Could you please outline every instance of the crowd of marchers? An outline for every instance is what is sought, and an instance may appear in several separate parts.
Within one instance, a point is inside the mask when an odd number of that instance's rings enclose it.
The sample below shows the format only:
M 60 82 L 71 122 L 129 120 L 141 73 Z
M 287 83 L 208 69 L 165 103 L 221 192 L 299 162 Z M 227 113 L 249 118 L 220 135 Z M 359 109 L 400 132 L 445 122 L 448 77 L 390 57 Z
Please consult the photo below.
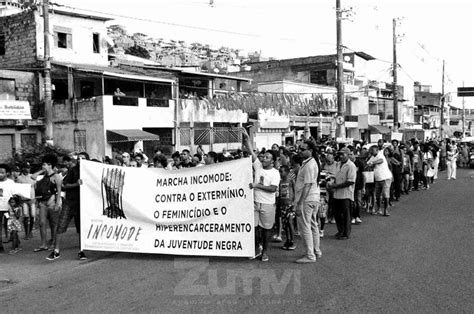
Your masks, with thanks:
M 388 217 L 392 207 L 405 194 L 421 190 L 428 190 L 438 177 L 438 170 L 447 169 L 447 180 L 456 179 L 456 165 L 466 166 L 464 152 L 465 148 L 450 140 L 441 141 L 427 140 L 423 142 L 413 139 L 401 143 L 396 139 L 388 143 L 382 140 L 375 144 L 356 143 L 350 144 L 339 144 L 333 141 L 322 142 L 311 138 L 298 140 L 292 145 L 281 146 L 274 144 L 269 148 L 254 148 L 246 130 L 242 129 L 244 146 L 240 149 L 230 152 L 225 149 L 221 152 L 205 151 L 199 145 L 194 155 L 187 149 L 167 156 L 157 149 L 150 158 L 141 151 L 124 152 L 114 151 L 113 157 L 105 157 L 104 163 L 119 166 L 145 168 L 161 168 L 178 171 L 183 168 L 204 166 L 242 158 L 252 158 L 253 180 L 248 186 L 254 191 L 255 254 L 251 258 L 269 262 L 269 241 L 282 242 L 281 250 L 294 251 L 297 245 L 302 245 L 304 255 L 294 259 L 298 263 L 311 263 L 322 257 L 320 244 L 326 223 L 337 224 L 337 233 L 333 236 L 340 240 L 350 239 L 352 225 L 362 224 L 360 212 Z M 43 156 L 39 169 L 32 173 L 30 164 L 25 162 L 12 165 L 0 164 L 0 252 L 18 253 L 22 251 L 21 241 L 34 241 L 34 231 L 39 230 L 39 244 L 33 252 L 49 251 L 46 259 L 53 260 L 60 258 L 60 250 L 64 234 L 73 218 L 77 234 L 80 234 L 80 160 L 90 159 L 86 152 L 61 156 L 51 154 Z M 79 250 L 78 257 L 81 261 L 87 258 L 84 252 Z M 10 242 L 12 247 L 6 251 L 3 246 Z

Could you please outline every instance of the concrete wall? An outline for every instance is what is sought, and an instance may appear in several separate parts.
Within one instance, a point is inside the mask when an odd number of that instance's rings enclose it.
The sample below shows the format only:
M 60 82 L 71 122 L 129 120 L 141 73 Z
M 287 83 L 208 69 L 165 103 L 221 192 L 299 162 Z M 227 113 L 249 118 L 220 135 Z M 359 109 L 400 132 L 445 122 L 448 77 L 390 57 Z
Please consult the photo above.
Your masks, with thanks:
M 24 67 L 33 65 L 36 61 L 36 49 L 37 45 L 36 38 L 36 28 L 35 15 L 33 11 L 28 11 L 18 14 L 1 17 L 0 22 L 6 38 L 5 51 L 5 55 L 0 56 L 0 65 L 3 67 Z
M 229 111 L 222 109 L 212 109 L 206 108 L 202 103 L 197 107 L 193 100 L 188 100 L 180 99 L 180 104 L 185 107 L 179 108 L 179 122 L 215 122 L 238 123 L 243 123 L 247 122 L 248 114 L 240 110 L 235 110 Z M 173 120 L 174 118 L 170 119 Z
M 50 31 L 53 36 L 55 27 L 59 27 L 71 29 L 72 41 L 72 49 L 60 48 L 54 46 L 55 37 L 51 36 L 51 50 L 50 54 L 53 61 L 62 62 L 68 62 L 82 64 L 90 64 L 108 66 L 108 47 L 105 38 L 107 33 L 105 21 L 69 16 L 58 12 L 54 14 L 50 14 Z M 44 50 L 43 21 L 36 10 L 36 32 L 37 40 L 36 45 L 37 57 L 43 60 L 44 54 Z M 93 53 L 93 33 L 100 33 L 100 53 Z
M 105 135 L 103 120 L 102 98 L 98 96 L 95 100 L 77 101 L 72 106 L 69 101 L 64 104 L 55 104 L 53 107 L 53 119 L 54 123 L 53 130 L 53 136 L 55 144 L 69 150 L 74 151 L 74 130 L 86 130 L 86 149 L 92 158 L 100 159 L 105 156 Z

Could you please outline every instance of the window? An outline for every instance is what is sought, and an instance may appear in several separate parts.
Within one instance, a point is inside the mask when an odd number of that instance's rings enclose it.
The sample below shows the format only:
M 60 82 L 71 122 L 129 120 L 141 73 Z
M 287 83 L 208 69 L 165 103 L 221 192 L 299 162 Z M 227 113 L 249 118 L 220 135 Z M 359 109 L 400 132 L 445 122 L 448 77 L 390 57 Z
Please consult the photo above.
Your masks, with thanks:
M 0 55 L 5 55 L 6 49 L 6 44 L 5 39 L 6 41 L 5 35 L 4 33 L 0 33 Z
M 93 33 L 93 52 L 96 53 L 100 53 L 100 38 L 99 33 Z
M 72 30 L 69 28 L 62 27 L 58 26 L 54 26 L 54 46 L 58 48 L 68 49 L 72 49 Z
M 92 98 L 94 95 L 94 83 L 89 81 L 82 81 L 80 82 L 81 90 L 81 98 Z
M 81 130 L 77 129 L 75 130 L 74 131 L 74 151 L 76 152 L 80 152 L 87 151 L 86 146 L 86 130 Z
M 9 79 L 0 79 L 0 99 L 3 100 L 16 100 L 15 85 L 15 80 Z
M 327 72 L 326 70 L 320 70 L 318 71 L 314 71 L 310 72 L 310 83 L 315 84 L 324 85 L 328 85 Z
M 37 143 L 37 138 L 36 134 L 21 134 L 21 148 L 24 149 L 30 149 L 34 147 Z

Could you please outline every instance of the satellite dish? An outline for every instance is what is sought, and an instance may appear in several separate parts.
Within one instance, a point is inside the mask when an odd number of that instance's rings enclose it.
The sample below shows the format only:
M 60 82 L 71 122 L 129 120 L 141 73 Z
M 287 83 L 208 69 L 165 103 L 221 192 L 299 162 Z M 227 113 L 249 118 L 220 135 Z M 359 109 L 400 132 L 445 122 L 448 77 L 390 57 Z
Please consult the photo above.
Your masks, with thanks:
M 349 62 L 351 61 L 351 57 L 349 56 L 344 56 L 344 61 Z

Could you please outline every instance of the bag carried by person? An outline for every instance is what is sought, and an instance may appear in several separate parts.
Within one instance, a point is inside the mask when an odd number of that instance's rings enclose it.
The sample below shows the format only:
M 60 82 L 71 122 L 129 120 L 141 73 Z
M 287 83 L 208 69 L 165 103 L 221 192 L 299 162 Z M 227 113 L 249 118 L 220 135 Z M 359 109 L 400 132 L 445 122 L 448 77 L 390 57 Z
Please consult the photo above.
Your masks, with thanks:
M 56 185 L 55 183 L 51 181 L 51 177 L 55 174 L 53 173 L 51 176 L 45 175 L 41 180 L 36 183 L 35 192 L 37 198 L 41 201 L 45 201 L 49 200 L 52 195 L 56 194 L 57 190 Z
M 327 217 L 328 206 L 326 202 L 321 202 L 318 213 L 319 218 L 323 219 Z
M 429 167 L 427 171 L 427 175 L 425 176 L 429 177 L 433 177 L 435 173 L 435 169 L 431 167 Z
M 364 171 L 362 172 L 364 179 L 365 183 L 374 183 L 374 171 Z

